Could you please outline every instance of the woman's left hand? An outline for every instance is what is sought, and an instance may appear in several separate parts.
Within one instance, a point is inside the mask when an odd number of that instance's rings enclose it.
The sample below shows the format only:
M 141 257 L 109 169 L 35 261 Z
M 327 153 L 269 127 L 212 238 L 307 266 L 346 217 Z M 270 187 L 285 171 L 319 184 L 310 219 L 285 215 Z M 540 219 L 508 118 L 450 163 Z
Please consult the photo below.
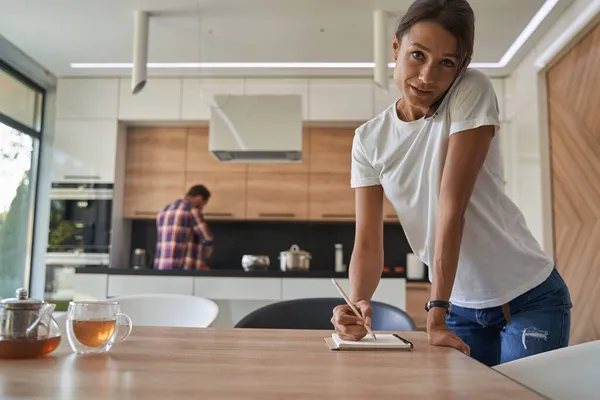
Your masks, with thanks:
M 456 349 L 462 352 L 467 355 L 470 355 L 470 349 L 468 345 L 464 343 L 461 339 L 449 330 L 445 324 L 441 325 L 428 328 L 428 334 L 429 344 L 439 346 L 451 347 Z
M 470 355 L 470 348 L 466 343 L 456 335 L 450 331 L 445 322 L 446 310 L 441 308 L 434 307 L 428 312 L 427 329 L 429 344 L 437 346 L 442 346 L 454 348 L 462 352 L 467 355 Z

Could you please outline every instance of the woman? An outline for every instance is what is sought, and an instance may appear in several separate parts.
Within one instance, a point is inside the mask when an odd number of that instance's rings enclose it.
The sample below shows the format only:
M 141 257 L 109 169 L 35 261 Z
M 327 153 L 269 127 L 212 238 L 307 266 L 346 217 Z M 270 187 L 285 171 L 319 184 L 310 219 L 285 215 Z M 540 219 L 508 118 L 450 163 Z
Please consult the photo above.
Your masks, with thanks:
M 334 308 L 332 324 L 343 339 L 360 340 L 366 333 L 364 324 L 370 325 L 371 311 L 369 303 L 381 276 L 383 261 L 383 193 L 395 208 L 413 252 L 429 267 L 429 277 L 432 283 L 429 303 L 423 305 L 428 310 L 427 327 L 429 344 L 454 347 L 489 366 L 568 345 L 571 301 L 567 287 L 554 267 L 552 259 L 544 253 L 528 229 L 522 214 L 504 192 L 498 132 L 499 128 L 498 103 L 490 80 L 479 71 L 467 69 L 473 52 L 474 34 L 474 14 L 466 0 L 416 0 L 400 21 L 392 46 L 395 61 L 394 80 L 403 96 L 385 111 L 356 130 L 352 152 L 351 186 L 356 190 L 356 237 L 350 265 L 351 299 L 361 311 L 363 318 L 356 318 L 347 305 Z

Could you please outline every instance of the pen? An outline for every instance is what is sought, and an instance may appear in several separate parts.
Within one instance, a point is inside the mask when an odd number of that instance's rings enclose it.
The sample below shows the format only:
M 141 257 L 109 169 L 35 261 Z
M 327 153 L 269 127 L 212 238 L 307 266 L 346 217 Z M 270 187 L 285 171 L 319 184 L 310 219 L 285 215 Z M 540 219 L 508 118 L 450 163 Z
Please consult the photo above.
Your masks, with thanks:
M 338 283 L 334 278 L 331 278 L 332 283 L 335 285 L 338 291 L 343 298 L 354 313 L 358 318 L 362 319 L 361 315 L 344 292 L 340 285 Z M 376 336 L 372 330 L 367 324 L 364 325 L 368 333 L 376 340 Z

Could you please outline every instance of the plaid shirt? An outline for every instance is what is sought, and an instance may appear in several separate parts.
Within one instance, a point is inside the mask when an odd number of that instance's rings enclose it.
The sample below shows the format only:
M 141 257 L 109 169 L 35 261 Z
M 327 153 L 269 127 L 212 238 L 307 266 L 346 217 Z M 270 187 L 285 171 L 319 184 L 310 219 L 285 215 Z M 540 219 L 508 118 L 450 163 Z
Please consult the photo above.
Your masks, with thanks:
M 180 199 L 164 207 L 157 217 L 157 241 L 154 262 L 154 268 L 160 270 L 180 269 L 187 270 L 208 270 L 209 266 L 203 261 L 204 249 L 213 245 L 213 238 L 201 212 L 188 201 L 184 199 Z

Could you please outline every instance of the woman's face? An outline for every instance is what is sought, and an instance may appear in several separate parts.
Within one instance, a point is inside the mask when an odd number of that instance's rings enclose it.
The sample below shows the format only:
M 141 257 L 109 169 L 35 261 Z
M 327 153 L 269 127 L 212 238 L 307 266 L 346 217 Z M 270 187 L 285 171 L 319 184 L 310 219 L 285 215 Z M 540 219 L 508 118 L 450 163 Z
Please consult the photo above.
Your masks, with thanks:
M 437 23 L 424 21 L 416 24 L 401 38 L 394 38 L 393 45 L 393 55 L 396 62 L 394 73 L 395 84 L 402 93 L 409 106 L 424 110 L 429 109 L 450 87 L 456 76 L 459 62 L 457 40 L 453 35 Z

